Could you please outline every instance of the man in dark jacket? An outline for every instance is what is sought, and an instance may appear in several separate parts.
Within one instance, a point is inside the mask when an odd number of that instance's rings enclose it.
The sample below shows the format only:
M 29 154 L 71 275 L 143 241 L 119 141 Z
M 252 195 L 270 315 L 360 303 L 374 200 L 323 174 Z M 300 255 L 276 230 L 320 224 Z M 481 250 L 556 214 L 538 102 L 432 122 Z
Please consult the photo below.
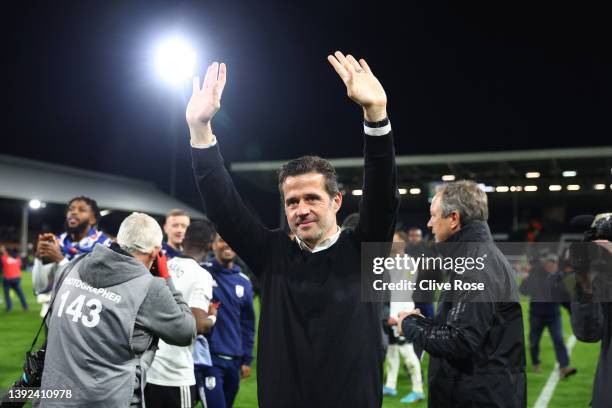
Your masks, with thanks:
M 455 260 L 458 266 L 460 259 L 471 259 L 484 262 L 484 268 L 447 270 L 452 289 L 442 291 L 435 319 L 424 318 L 416 311 L 409 313 L 401 312 L 398 324 L 407 340 L 423 347 L 431 356 L 429 368 L 429 408 L 492 407 L 515 408 L 526 407 L 526 387 L 523 319 L 513 270 L 493 241 L 487 224 L 488 210 L 486 194 L 472 181 L 460 181 L 441 186 L 431 204 L 431 217 L 428 224 L 436 238 L 437 248 L 445 259 Z M 454 281 L 484 285 L 484 290 L 457 290 Z
M 607 253 L 606 257 L 608 262 L 599 273 L 597 273 L 592 281 L 588 275 L 593 272 L 586 270 L 577 270 L 578 277 L 576 299 L 571 304 L 571 324 L 577 339 L 586 342 L 596 342 L 601 341 L 601 350 L 594 380 L 591 404 L 593 408 L 602 408 L 610 406 L 610 385 L 612 381 L 612 302 L 609 302 L 612 286 L 611 271 L 612 259 L 612 243 L 607 240 L 596 240 L 593 245 L 599 245 Z M 608 214 L 608 219 L 612 218 L 612 214 Z M 600 303 L 600 299 L 605 301 Z
M 271 230 L 262 225 L 244 204 L 224 166 L 217 141 L 213 134 L 210 121 L 220 106 L 220 99 L 226 75 L 225 65 L 215 63 L 209 68 L 202 87 L 196 80 L 186 114 L 191 136 L 192 154 L 196 179 L 210 219 L 215 223 L 220 234 L 261 280 L 261 312 L 258 335 L 257 378 L 259 406 L 267 408 L 381 407 L 382 401 L 382 348 L 380 330 L 380 304 L 361 301 L 361 248 L 363 242 L 390 242 L 395 228 L 399 200 L 391 125 L 386 112 L 386 96 L 383 88 L 364 61 L 337 52 L 327 58 L 345 84 L 348 95 L 361 106 L 363 114 L 364 166 L 363 195 L 358 223 L 354 230 L 339 228 L 336 217 L 342 203 L 336 172 L 327 160 L 311 155 L 292 160 L 283 166 L 279 174 L 279 188 L 293 239 L 282 229 Z
M 553 343 L 559 367 L 559 378 L 564 379 L 577 372 L 576 368 L 569 367 L 569 355 L 563 339 L 563 330 L 560 306 L 560 300 L 570 297 L 562 283 L 564 273 L 558 269 L 558 256 L 550 252 L 544 258 L 542 263 L 536 262 L 529 274 L 521 283 L 520 292 L 524 295 L 531 297 L 529 308 L 529 321 L 530 327 L 529 342 L 533 371 L 537 373 L 542 372 L 541 363 L 539 356 L 539 343 L 544 329 L 548 327 Z

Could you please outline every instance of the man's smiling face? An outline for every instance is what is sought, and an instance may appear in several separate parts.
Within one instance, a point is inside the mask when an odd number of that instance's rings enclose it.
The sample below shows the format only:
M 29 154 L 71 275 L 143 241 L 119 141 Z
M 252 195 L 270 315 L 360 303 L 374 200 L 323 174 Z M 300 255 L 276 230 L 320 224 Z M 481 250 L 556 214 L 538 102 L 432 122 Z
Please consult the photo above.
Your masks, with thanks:
M 298 238 L 312 248 L 319 242 L 336 232 L 336 215 L 341 205 L 342 199 L 341 193 L 331 197 L 325 188 L 325 175 L 314 172 L 287 177 L 282 185 L 286 217 L 291 230 Z

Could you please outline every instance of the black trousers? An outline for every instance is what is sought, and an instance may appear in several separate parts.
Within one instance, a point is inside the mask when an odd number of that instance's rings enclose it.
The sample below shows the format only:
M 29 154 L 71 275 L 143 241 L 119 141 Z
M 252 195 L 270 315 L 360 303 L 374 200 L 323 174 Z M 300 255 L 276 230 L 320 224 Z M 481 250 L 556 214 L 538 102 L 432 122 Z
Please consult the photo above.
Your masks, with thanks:
M 145 400 L 147 408 L 190 408 L 195 406 L 196 389 L 196 385 L 188 386 L 173 387 L 169 386 L 164 386 L 148 383 L 145 388 Z

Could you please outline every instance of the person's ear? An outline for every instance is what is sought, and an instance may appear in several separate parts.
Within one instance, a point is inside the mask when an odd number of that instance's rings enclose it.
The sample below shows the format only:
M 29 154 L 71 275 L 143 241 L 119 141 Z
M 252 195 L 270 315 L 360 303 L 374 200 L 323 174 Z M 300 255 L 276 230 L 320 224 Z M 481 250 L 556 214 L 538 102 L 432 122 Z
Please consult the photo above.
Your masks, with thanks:
M 335 212 L 338 212 L 342 204 L 342 202 L 343 198 L 342 193 L 338 192 L 333 198 L 332 206 Z
M 454 230 L 458 228 L 460 228 L 460 216 L 458 212 L 454 211 L 453 211 L 450 216 L 451 218 L 451 228 Z

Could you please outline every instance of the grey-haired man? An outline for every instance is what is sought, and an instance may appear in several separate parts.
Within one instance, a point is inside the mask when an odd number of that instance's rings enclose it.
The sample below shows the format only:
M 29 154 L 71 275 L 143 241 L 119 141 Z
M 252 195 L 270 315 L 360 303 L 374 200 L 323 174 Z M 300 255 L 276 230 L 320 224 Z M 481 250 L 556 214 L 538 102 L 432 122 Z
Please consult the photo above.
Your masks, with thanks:
M 171 280 L 155 277 L 149 271 L 161 250 L 162 230 L 154 219 L 144 214 L 134 213 L 123 221 L 118 232 L 117 243 L 108 248 L 98 244 L 91 253 L 75 259 L 58 273 L 52 310 L 49 314 L 47 348 L 42 383 L 42 390 L 65 390 L 63 399 L 42 399 L 40 407 L 100 407 L 143 406 L 143 391 L 146 380 L 146 371 L 152 361 L 158 337 L 170 344 L 184 346 L 192 344 L 196 334 L 195 320 L 188 306 L 174 287 Z

